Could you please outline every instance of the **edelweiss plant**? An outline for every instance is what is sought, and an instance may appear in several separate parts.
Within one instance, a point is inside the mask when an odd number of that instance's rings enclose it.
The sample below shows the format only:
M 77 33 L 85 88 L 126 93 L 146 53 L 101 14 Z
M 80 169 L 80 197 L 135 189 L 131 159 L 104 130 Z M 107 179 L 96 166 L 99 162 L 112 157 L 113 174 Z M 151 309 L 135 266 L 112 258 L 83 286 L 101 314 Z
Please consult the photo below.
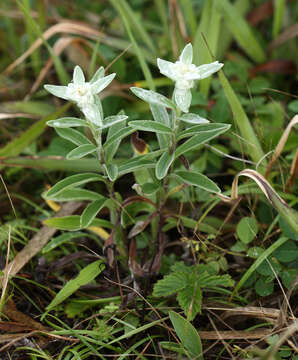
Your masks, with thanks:
M 83 173 L 70 176 L 59 182 L 44 194 L 45 198 L 57 201 L 82 200 L 90 202 L 81 215 L 75 215 L 62 218 L 47 219 L 46 224 L 64 230 L 77 230 L 97 225 L 111 230 L 104 247 L 110 247 L 115 244 L 118 251 L 129 262 L 132 276 L 147 276 L 159 270 L 165 239 L 163 227 L 171 228 L 174 219 L 177 223 L 177 214 L 172 215 L 166 207 L 168 199 L 187 185 L 212 193 L 219 193 L 220 189 L 213 181 L 193 168 L 187 158 L 187 153 L 229 129 L 230 125 L 210 122 L 197 114 L 188 112 L 191 104 L 191 92 L 196 80 L 204 79 L 219 70 L 224 65 L 217 62 L 196 67 L 192 62 L 193 52 L 192 45 L 188 43 L 183 50 L 177 62 L 173 63 L 157 58 L 157 63 L 161 73 L 175 81 L 175 85 L 172 100 L 156 92 L 135 87 L 130 89 L 134 94 L 149 104 L 153 120 L 136 120 L 126 123 L 127 117 L 123 113 L 105 118 L 98 94 L 113 80 L 115 73 L 104 77 L 104 69 L 100 68 L 89 82 L 85 82 L 85 77 L 79 66 L 75 67 L 72 82 L 66 86 L 45 85 L 46 90 L 63 99 L 76 103 L 83 114 L 85 119 L 70 117 L 49 121 L 48 125 L 54 127 L 59 135 L 75 144 L 76 148 L 67 155 L 67 159 L 77 159 L 90 156 L 98 158 L 98 166 L 93 173 Z M 138 130 L 156 133 L 159 148 L 139 156 L 137 151 L 134 157 L 119 161 L 115 156 L 123 139 Z M 137 263 L 135 240 L 139 234 L 144 234 L 151 225 L 151 237 L 157 245 L 149 246 L 150 259 L 142 266 Z M 125 199 L 114 191 L 114 184 L 122 175 L 133 173 L 136 184 L 130 184 L 138 192 L 138 196 L 132 196 Z M 92 181 L 100 181 L 106 185 L 107 192 L 99 194 L 90 190 L 82 189 L 81 186 Z M 110 210 L 110 219 L 101 219 L 96 216 L 104 206 Z M 73 129 L 75 127 L 89 128 L 94 139 L 90 139 L 81 131 Z M 113 267 L 114 255 L 108 256 L 109 265 Z M 130 241 L 129 256 L 124 244 Z M 130 226 L 130 232 L 126 235 L 125 230 Z M 182 308 L 187 312 L 186 305 Z M 171 292 L 177 292 L 176 288 Z

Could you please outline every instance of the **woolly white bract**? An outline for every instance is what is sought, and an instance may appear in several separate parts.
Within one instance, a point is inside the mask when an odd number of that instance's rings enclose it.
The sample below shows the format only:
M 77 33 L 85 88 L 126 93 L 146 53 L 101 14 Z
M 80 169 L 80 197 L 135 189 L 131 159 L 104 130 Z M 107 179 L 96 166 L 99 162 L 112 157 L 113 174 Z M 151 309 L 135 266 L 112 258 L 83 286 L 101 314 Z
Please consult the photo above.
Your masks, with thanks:
M 75 66 L 73 74 L 73 81 L 66 86 L 48 85 L 44 86 L 47 91 L 56 96 L 69 101 L 75 102 L 83 113 L 88 121 L 89 121 L 100 127 L 102 126 L 102 121 L 101 117 L 100 110 L 97 105 L 95 96 L 99 93 L 106 87 L 107 87 L 114 78 L 116 74 L 114 73 L 110 75 L 103 77 L 103 69 L 101 68 L 97 71 L 89 83 L 85 81 L 85 77 L 82 70 L 79 66 Z
M 175 102 L 179 109 L 180 109 L 184 112 L 188 112 L 192 97 L 190 89 L 194 87 L 194 81 L 203 79 L 211 75 L 221 69 L 224 64 L 220 63 L 217 61 L 199 66 L 192 64 L 193 54 L 193 49 L 191 44 L 189 42 L 184 48 L 179 58 L 179 60 L 174 63 L 157 58 L 157 62 L 160 72 L 175 82 L 174 97 Z

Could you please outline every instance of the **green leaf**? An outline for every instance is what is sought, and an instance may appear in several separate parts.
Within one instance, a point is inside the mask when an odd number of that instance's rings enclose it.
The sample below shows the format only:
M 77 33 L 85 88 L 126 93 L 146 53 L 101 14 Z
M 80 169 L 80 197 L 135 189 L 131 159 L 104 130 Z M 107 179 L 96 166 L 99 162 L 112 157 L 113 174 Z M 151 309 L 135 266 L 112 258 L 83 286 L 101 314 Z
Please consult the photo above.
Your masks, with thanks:
M 110 181 L 112 181 L 112 182 L 116 180 L 118 176 L 118 169 L 117 165 L 113 164 L 108 164 L 110 165 L 104 165 L 104 167 L 107 173 L 107 175 Z
M 48 199 L 56 195 L 62 191 L 70 187 L 78 186 L 89 182 L 96 181 L 105 181 L 103 177 L 101 175 L 93 173 L 84 173 L 82 174 L 78 174 L 70 176 L 62 180 L 57 183 L 49 190 L 44 194 L 44 198 Z
M 118 149 L 121 142 L 121 138 L 119 139 L 118 137 L 118 139 L 109 145 L 106 145 L 105 143 L 105 157 L 106 163 L 110 163 L 112 160 Z M 119 131 L 126 127 L 126 123 L 123 121 L 110 126 L 109 128 L 107 136 L 107 141 Z M 119 114 L 122 113 L 121 111 Z
M 185 153 L 196 148 L 202 144 L 214 138 L 220 134 L 228 130 L 230 126 L 231 125 L 226 125 L 219 128 L 217 128 L 212 131 L 201 132 L 200 134 L 192 136 L 191 138 L 177 148 L 175 152 L 175 158 L 176 158 Z
M 238 224 L 236 230 L 240 240 L 244 243 L 247 244 L 251 242 L 256 236 L 258 232 L 258 225 L 253 217 L 243 217 Z
M 86 121 L 82 119 L 71 117 L 67 117 L 63 118 L 60 118 L 56 120 L 51 120 L 47 122 L 47 125 L 51 127 L 63 128 L 76 127 L 87 127 L 88 125 Z
M 119 166 L 119 176 L 125 175 L 125 174 L 133 172 L 139 169 L 154 168 L 156 164 L 153 160 L 147 159 L 140 156 L 139 156 L 132 159 L 130 159 L 122 163 L 123 164 Z
M 190 127 L 183 131 L 179 133 L 178 137 L 178 141 L 184 138 L 199 134 L 203 132 L 209 132 L 220 131 L 221 133 L 227 131 L 230 127 L 231 126 L 227 124 L 215 123 L 210 123 L 208 124 L 203 124 L 197 125 Z
M 68 159 L 79 159 L 91 153 L 94 153 L 97 149 L 95 145 L 91 144 L 83 144 L 85 145 L 81 145 L 69 152 L 66 157 Z
M 169 316 L 176 332 L 181 342 L 181 344 L 188 352 L 191 359 L 203 360 L 203 356 L 201 340 L 199 335 L 196 330 L 190 322 L 180 315 L 173 311 L 169 311 Z
M 216 193 L 220 193 L 221 191 L 220 189 L 214 182 L 204 175 L 200 173 L 192 171 L 176 171 L 175 174 L 177 176 L 182 180 L 188 184 L 191 185 L 196 186 L 209 192 Z
M 267 296 L 272 294 L 274 289 L 274 281 L 270 278 L 271 279 L 267 279 L 263 277 L 259 278 L 255 284 L 255 289 L 257 294 L 261 296 Z
M 288 240 L 287 238 L 283 237 L 281 237 L 276 241 L 267 249 L 262 253 L 250 267 L 241 278 L 237 285 L 235 287 L 232 294 L 231 298 L 234 296 L 245 283 L 248 279 L 264 261 L 264 260 L 268 258 L 270 254 L 271 254 Z
M 162 106 L 169 108 L 174 109 L 176 108 L 174 103 L 170 100 L 164 96 L 151 90 L 146 90 L 141 88 L 135 87 L 131 87 L 130 89 L 136 96 L 140 98 L 144 101 L 150 104 L 154 104 Z
M 188 275 L 182 272 L 176 272 L 165 276 L 155 284 L 153 292 L 153 296 L 158 297 L 163 296 L 163 297 L 171 295 L 183 289 L 187 286 L 187 281 Z
M 147 182 L 142 185 L 142 190 L 144 194 L 148 195 L 152 195 L 157 192 L 160 187 L 159 185 L 155 183 Z
M 166 150 L 168 151 L 164 152 L 157 162 L 155 172 L 157 179 L 161 180 L 162 179 L 166 176 L 169 169 L 175 158 L 175 154 L 174 153 L 170 153 L 170 150 Z
M 68 188 L 64 190 L 53 196 L 51 196 L 51 200 L 58 202 L 73 201 L 79 201 L 86 200 L 90 201 L 99 200 L 103 198 L 103 196 L 93 191 L 88 190 L 79 188 Z
M 98 213 L 104 206 L 106 202 L 107 199 L 106 198 L 102 198 L 104 199 L 96 200 L 88 205 L 83 212 L 81 216 L 80 222 L 81 228 L 85 228 L 89 226 Z
M 282 269 L 281 265 L 279 264 L 277 260 L 271 257 L 271 258 L 268 259 L 268 258 L 257 268 L 257 272 L 262 275 L 265 276 L 267 276 L 274 277 L 275 275 L 280 273 Z
M 259 43 L 248 23 L 243 17 L 236 7 L 231 4 L 228 0 L 222 0 L 216 2 L 222 12 L 226 24 L 237 41 L 242 48 L 251 58 L 257 62 L 261 63 L 265 61 L 266 57 L 262 47 Z
M 137 130 L 133 128 L 127 126 L 127 127 L 121 129 L 108 138 L 103 147 L 106 152 L 108 148 L 108 147 L 115 143 L 116 141 L 116 143 L 120 142 L 120 140 L 131 134 Z
M 229 82 L 222 71 L 220 69 L 219 73 L 219 77 L 226 96 L 230 106 L 233 113 L 234 120 L 236 124 L 240 131 L 241 135 L 245 140 L 244 146 L 246 150 L 246 153 L 253 161 L 258 162 L 261 158 L 263 159 L 262 164 L 265 169 L 266 163 L 264 159 L 264 153 L 261 147 L 257 137 L 251 124 L 237 96 Z
M 298 247 L 294 242 L 289 240 L 281 246 L 273 253 L 273 257 L 274 257 L 279 261 L 284 263 L 291 262 L 298 258 Z
M 105 128 L 110 127 L 118 123 L 123 122 L 129 117 L 125 115 L 114 115 L 116 116 L 112 116 L 106 117 L 103 121 L 103 127 L 101 128 Z
M 187 113 L 177 118 L 180 120 L 187 123 L 194 124 L 200 124 L 209 123 L 209 120 L 206 119 L 199 116 L 199 115 L 192 113 Z
M 80 230 L 81 228 L 80 221 L 81 217 L 78 215 L 72 215 L 70 216 L 60 217 L 56 217 L 48 219 L 43 222 L 47 226 L 55 228 L 59 230 L 66 230 L 73 231 Z M 94 219 L 88 227 L 97 226 L 108 228 L 112 228 L 113 227 L 111 223 L 109 221 L 101 219 Z
M 161 134 L 171 134 L 174 132 L 169 127 L 165 125 L 154 121 L 146 120 L 140 120 L 136 121 L 132 121 L 128 123 L 128 125 L 139 130 L 146 131 L 155 132 Z
M 68 140 L 78 146 L 80 145 L 87 144 L 92 144 L 90 140 L 84 135 L 80 132 L 71 128 L 55 128 L 55 130 L 59 136 L 67 140 Z
M 63 234 L 53 238 L 50 241 L 42 250 L 42 254 L 48 253 L 49 252 L 63 244 L 68 242 L 72 242 L 72 240 L 78 238 L 82 237 L 86 237 L 86 234 L 78 231 L 78 232 L 71 233 L 73 232 L 65 233 Z
M 171 127 L 169 116 L 167 111 L 165 107 L 163 106 L 158 105 L 154 104 L 150 104 L 150 109 L 155 122 L 160 123 L 167 126 L 167 127 Z M 157 134 L 157 137 L 159 144 L 160 149 L 167 148 L 169 143 L 169 136 L 168 136 L 164 134 Z
M 105 266 L 101 260 L 98 260 L 88 265 L 83 269 L 79 273 L 77 277 L 67 282 L 65 286 L 58 292 L 55 297 L 47 307 L 45 310 L 50 311 L 58 305 L 65 300 L 80 288 L 80 287 L 89 283 L 93 280 L 104 270 Z
M 197 314 L 201 312 L 202 296 L 202 291 L 200 287 L 198 286 L 197 282 L 193 281 L 187 286 L 183 289 L 178 292 L 178 294 L 177 299 L 180 306 L 184 311 L 186 318 L 191 321 L 195 318 Z

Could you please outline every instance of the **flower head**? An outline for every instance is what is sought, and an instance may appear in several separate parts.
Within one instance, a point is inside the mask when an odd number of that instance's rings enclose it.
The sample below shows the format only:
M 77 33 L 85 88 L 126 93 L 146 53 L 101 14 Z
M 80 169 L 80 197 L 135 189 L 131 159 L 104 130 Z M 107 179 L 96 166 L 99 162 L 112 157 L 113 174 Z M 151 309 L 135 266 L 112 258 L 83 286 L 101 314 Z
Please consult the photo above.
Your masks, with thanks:
M 179 60 L 174 63 L 157 58 L 157 62 L 158 66 L 161 73 L 171 79 L 175 82 L 174 98 L 177 105 L 183 112 L 187 112 L 191 102 L 191 93 L 190 89 L 194 87 L 194 81 L 203 79 L 211 75 L 219 70 L 223 65 L 217 61 L 199 66 L 192 64 L 193 54 L 193 49 L 191 44 L 189 42 L 184 48 L 179 58 Z
M 73 81 L 66 86 L 46 85 L 44 86 L 46 90 L 56 96 L 66 100 L 75 102 L 84 114 L 86 119 L 94 123 L 100 127 L 102 123 L 102 119 L 100 117 L 100 112 L 97 108 L 95 95 L 101 92 L 104 88 L 108 86 L 115 76 L 116 74 L 114 73 L 105 77 L 103 75 L 103 68 L 101 68 L 97 71 L 89 83 L 85 81 L 85 77 L 82 70 L 79 66 L 76 66 L 73 73 Z

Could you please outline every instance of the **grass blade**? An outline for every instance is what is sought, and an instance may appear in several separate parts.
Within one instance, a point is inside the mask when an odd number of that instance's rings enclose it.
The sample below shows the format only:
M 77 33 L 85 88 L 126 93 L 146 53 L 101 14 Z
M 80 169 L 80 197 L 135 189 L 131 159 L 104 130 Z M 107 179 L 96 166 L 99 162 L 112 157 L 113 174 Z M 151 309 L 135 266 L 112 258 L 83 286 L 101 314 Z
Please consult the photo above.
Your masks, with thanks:
M 241 136 L 246 140 L 245 147 L 247 156 L 249 156 L 253 161 L 257 163 L 260 159 L 264 157 L 264 153 L 257 138 L 253 128 L 250 123 L 244 110 L 234 91 L 229 82 L 221 69 L 219 72 L 219 77 L 224 90 L 226 96 L 232 110 L 236 128 L 239 128 Z M 262 170 L 266 165 L 266 160 L 263 160 L 262 165 L 263 165 Z
M 258 41 L 254 35 L 252 30 L 246 21 L 236 7 L 231 4 L 228 0 L 222 0 L 216 2 L 219 7 L 219 9 L 222 13 L 226 23 L 234 37 L 238 43 L 247 54 L 256 62 L 261 63 L 265 61 L 266 57 L 264 52 L 261 46 Z

